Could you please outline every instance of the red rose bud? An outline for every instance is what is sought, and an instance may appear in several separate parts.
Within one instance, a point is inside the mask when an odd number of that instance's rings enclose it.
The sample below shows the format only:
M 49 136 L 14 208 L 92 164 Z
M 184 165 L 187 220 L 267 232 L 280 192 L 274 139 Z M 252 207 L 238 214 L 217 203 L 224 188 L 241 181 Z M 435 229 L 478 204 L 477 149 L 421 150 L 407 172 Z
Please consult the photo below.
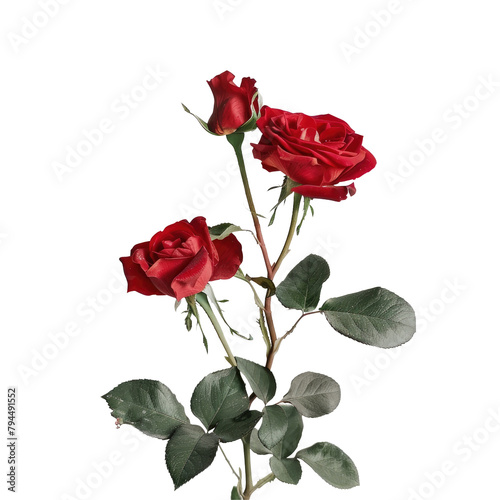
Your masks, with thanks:
M 179 300 L 202 291 L 210 280 L 228 279 L 234 276 L 242 261 L 242 246 L 233 234 L 221 240 L 211 240 L 205 217 L 196 217 L 190 222 L 183 220 L 168 226 L 162 231 L 155 234 L 150 241 L 138 244 L 132 248 L 130 257 L 120 257 L 128 284 L 128 292 L 135 291 L 145 295 L 169 295 Z
M 214 133 L 218 135 L 227 135 L 233 133 L 239 129 L 244 125 L 251 125 L 247 122 L 253 121 L 253 125 L 252 130 L 256 128 L 255 123 L 258 117 L 260 106 L 258 100 L 258 91 L 255 86 L 256 80 L 247 77 L 242 79 L 240 88 L 233 81 L 235 76 L 227 70 L 208 82 L 214 97 L 214 107 L 212 115 L 208 121 L 208 128 Z
M 257 120 L 260 118 L 260 110 L 261 106 L 260 95 L 255 85 L 256 81 L 248 77 L 243 78 L 240 87 L 233 82 L 235 76 L 227 70 L 208 82 L 214 97 L 214 107 L 213 112 L 207 123 L 197 116 L 190 112 L 183 104 L 184 110 L 193 115 L 206 130 L 214 135 L 227 135 L 237 132 L 247 132 L 255 129 Z
M 257 122 L 257 126 L 263 134 L 258 144 L 252 144 L 254 157 L 261 160 L 263 168 L 270 172 L 279 171 L 301 186 L 293 187 L 292 191 L 307 197 L 340 201 L 356 193 L 354 184 L 338 185 L 355 179 L 374 169 L 376 162 L 374 156 L 362 146 L 363 137 L 355 133 L 346 122 L 331 115 L 310 116 L 300 113 L 292 113 L 263 106 L 262 116 Z

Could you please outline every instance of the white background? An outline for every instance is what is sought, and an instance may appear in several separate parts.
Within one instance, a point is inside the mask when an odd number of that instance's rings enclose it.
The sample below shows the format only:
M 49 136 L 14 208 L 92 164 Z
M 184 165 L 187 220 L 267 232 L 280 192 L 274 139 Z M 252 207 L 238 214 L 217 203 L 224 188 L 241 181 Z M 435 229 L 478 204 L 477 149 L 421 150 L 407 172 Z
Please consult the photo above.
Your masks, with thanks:
M 117 431 L 102 395 L 122 381 L 139 378 L 160 379 L 188 406 L 192 389 L 205 374 L 225 367 L 222 348 L 210 333 L 210 353 L 204 352 L 199 331 L 185 332 L 181 311 L 173 312 L 173 298 L 125 294 L 118 258 L 172 222 L 203 213 L 211 225 L 228 221 L 250 228 L 251 222 L 228 142 L 205 133 L 181 107 L 181 101 L 207 120 L 213 103 L 207 80 L 229 68 L 239 78 L 253 76 L 268 106 L 314 114 L 330 113 L 347 120 L 378 159 L 377 168 L 356 182 L 358 194 L 341 204 L 318 200 L 276 281 L 308 253 L 319 253 L 330 262 L 332 276 L 324 287 L 324 298 L 381 285 L 408 299 L 418 312 L 419 330 L 412 341 L 394 352 L 364 346 L 336 334 L 320 316 L 309 318 L 284 342 L 274 364 L 279 396 L 285 393 L 293 376 L 308 370 L 329 374 L 341 384 L 344 398 L 335 413 L 316 420 L 306 419 L 301 448 L 319 441 L 332 441 L 352 457 L 360 471 L 361 487 L 349 491 L 334 490 L 304 464 L 302 482 L 295 488 L 275 481 L 255 494 L 255 498 L 381 499 L 392 500 L 498 498 L 500 447 L 500 413 L 498 349 L 498 187 L 499 45 L 498 18 L 493 1 L 326 1 L 200 0 L 187 2 L 74 0 L 56 4 L 48 18 L 35 0 L 19 0 L 1 4 L 1 111 L 0 248 L 3 387 L 18 386 L 18 499 L 228 499 L 235 480 L 220 453 L 211 467 L 175 493 L 164 463 L 164 441 L 144 438 L 127 425 Z M 252 320 L 252 298 L 244 282 L 215 282 L 217 296 L 232 299 L 225 307 L 229 319 L 243 331 L 254 331 L 254 342 L 230 339 L 235 354 L 263 363 L 265 349 Z M 281 182 L 281 175 L 266 173 L 255 160 L 247 163 L 258 211 L 267 217 L 278 193 L 266 189 Z M 76 148 L 104 119 L 109 131 L 73 169 L 57 175 L 53 164 L 65 162 L 68 148 Z M 245 273 L 263 275 L 261 256 L 249 233 L 242 233 Z M 287 228 L 290 206 L 280 208 L 276 225 L 265 234 L 274 259 Z M 277 324 L 282 334 L 298 316 L 275 305 Z M 242 447 L 237 443 L 224 446 L 236 468 L 242 466 Z M 156 89 L 139 89 L 149 69 L 158 72 Z M 254 463 L 255 480 L 269 473 L 265 458 Z M 124 104 L 127 95 L 137 96 L 131 105 Z M 401 167 L 403 157 L 414 165 Z

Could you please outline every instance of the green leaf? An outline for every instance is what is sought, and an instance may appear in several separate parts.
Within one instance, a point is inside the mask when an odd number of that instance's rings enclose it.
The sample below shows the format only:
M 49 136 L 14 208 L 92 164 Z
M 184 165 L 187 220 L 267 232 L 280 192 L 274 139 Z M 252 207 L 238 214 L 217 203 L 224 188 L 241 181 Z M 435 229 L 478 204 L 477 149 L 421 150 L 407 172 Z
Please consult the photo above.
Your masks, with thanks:
M 250 433 L 262 416 L 261 412 L 255 410 L 251 410 L 243 413 L 237 417 L 230 419 L 221 420 L 215 427 L 214 431 L 222 442 L 231 442 L 240 439 Z
M 313 208 L 310 204 L 311 202 L 311 198 L 305 197 L 304 198 L 303 215 L 301 220 L 297 227 L 296 232 L 297 235 L 299 235 L 301 228 L 309 210 L 310 208 L 312 216 L 314 216 L 314 212 Z
M 192 323 L 191 316 L 194 315 L 197 321 L 197 325 L 198 325 L 202 334 L 203 343 L 208 354 L 208 342 L 202 327 L 196 303 L 196 296 L 189 296 L 184 299 L 186 299 L 188 310 L 187 308 L 186 328 L 190 331 L 192 327 Z
M 194 297 L 195 303 L 198 303 L 205 312 L 217 333 L 228 355 L 226 358 L 232 366 L 236 366 L 236 362 L 227 344 L 221 327 L 214 312 L 210 306 L 210 302 L 207 296 L 204 292 L 200 292 L 190 297 Z
M 269 369 L 248 360 L 242 358 L 236 357 L 237 367 L 246 378 L 255 394 L 260 399 L 266 404 L 273 398 L 276 392 L 276 384 L 275 377 Z
M 281 459 L 281 460 L 273 456 L 270 459 L 270 463 L 271 471 L 273 472 L 277 479 L 285 483 L 296 485 L 300 481 L 302 474 L 302 469 L 299 460 L 295 458 L 287 459 L 289 458 Z
M 292 404 L 303 416 L 313 418 L 322 416 L 332 412 L 338 405 L 340 401 L 340 388 L 337 382 L 328 376 L 312 372 L 306 372 L 299 375 L 292 380 L 290 388 L 287 394 L 283 397 L 283 401 Z
M 395 294 L 383 288 L 378 287 L 327 300 L 320 309 L 325 315 L 331 326 L 340 333 L 359 342 L 377 347 L 388 348 L 396 347 L 410 340 L 416 329 L 416 322 L 415 313 L 411 306 L 403 299 Z
M 298 411 L 293 406 L 287 405 L 278 405 L 284 411 L 287 421 L 287 429 L 282 439 L 273 447 L 269 449 L 262 443 L 259 437 L 257 429 L 253 430 L 250 436 L 250 447 L 253 452 L 260 455 L 273 454 L 276 458 L 281 459 L 287 458 L 290 455 L 295 451 L 301 438 L 303 429 L 303 423 L 302 418 Z
M 208 132 L 213 135 L 219 135 L 214 133 L 208 128 L 208 124 L 203 120 L 199 117 L 191 112 L 185 105 L 181 103 L 184 110 L 185 111 L 195 117 L 202 127 Z
M 276 288 L 276 295 L 283 306 L 292 309 L 297 309 L 306 312 L 313 311 L 318 304 L 323 283 L 327 280 L 330 275 L 329 266 L 325 259 L 319 256 L 311 254 L 301 261 L 298 265 L 293 268 L 283 282 Z
M 253 452 L 259 455 L 263 455 L 270 454 L 273 453 L 263 445 L 258 436 L 258 431 L 257 429 L 253 429 L 250 436 L 250 447 Z
M 166 464 L 176 489 L 183 485 L 211 465 L 217 452 L 219 439 L 214 433 L 207 434 L 201 427 L 194 425 L 183 425 L 178 428 L 169 441 L 166 447 L 165 456 Z
M 261 331 L 263 339 L 266 345 L 266 356 L 268 356 L 271 350 L 271 342 L 264 317 L 263 309 L 259 309 L 259 317 L 257 322 Z
M 284 202 L 289 195 L 292 194 L 292 189 L 300 185 L 301 184 L 293 181 L 285 175 L 283 183 L 281 187 L 279 198 L 277 204 L 271 209 L 273 212 L 269 224 L 270 227 L 274 222 L 279 205 Z
M 203 292 L 216 308 L 219 314 L 226 325 L 230 330 L 231 334 L 234 334 L 246 340 L 253 340 L 251 334 L 248 338 L 241 334 L 236 330 L 230 326 L 226 319 L 220 306 L 220 303 L 227 302 L 227 300 L 217 300 L 214 291 L 209 282 L 205 288 Z
M 243 231 L 243 229 L 239 226 L 235 225 L 231 223 L 224 223 L 214 226 L 210 227 L 209 232 L 212 240 L 221 240 L 225 238 L 234 232 Z
M 263 310 L 265 308 L 260 298 L 256 292 L 254 287 L 253 286 L 250 278 L 239 268 L 234 277 L 239 279 L 248 283 L 252 290 L 253 291 L 255 303 L 259 309 Z
M 194 415 L 197 416 L 207 429 L 212 429 L 220 420 L 235 418 L 244 412 L 249 409 L 249 400 L 245 389 L 245 385 L 238 370 L 234 367 L 227 369 L 215 372 L 208 375 L 196 386 L 191 399 L 191 409 Z
M 279 405 L 285 413 L 287 420 L 287 430 L 282 440 L 278 444 L 271 448 L 271 451 L 274 456 L 280 459 L 286 458 L 296 450 L 302 436 L 303 428 L 303 422 L 302 417 L 295 407 L 290 405 Z
M 133 380 L 122 383 L 103 396 L 112 411 L 112 416 L 120 419 L 126 424 L 130 424 L 145 434 L 149 436 L 161 439 L 168 439 L 181 424 L 190 423 L 183 407 L 169 388 L 160 382 L 152 380 Z
M 282 407 L 277 405 L 272 405 L 270 406 L 265 406 L 263 410 L 263 419 L 258 434 L 259 439 L 266 448 L 270 449 L 277 445 L 282 440 L 286 433 L 288 422 L 286 414 Z
M 302 460 L 307 464 L 323 479 L 329 484 L 340 489 L 348 489 L 359 485 L 359 476 L 356 467 L 350 457 L 344 453 L 341 449 L 330 443 L 326 442 L 320 442 L 308 448 L 299 451 L 295 456 Z
M 254 282 L 263 288 L 267 290 L 268 290 L 268 296 L 272 296 L 276 293 L 276 288 L 273 282 L 273 281 L 266 277 L 251 277 L 247 275 L 246 278 L 251 281 Z
M 192 327 L 192 321 L 191 316 L 192 315 L 188 314 L 185 319 L 185 325 L 187 330 L 190 331 L 191 331 Z
M 231 495 L 231 500 L 241 500 L 241 496 L 239 494 L 236 486 L 232 488 Z

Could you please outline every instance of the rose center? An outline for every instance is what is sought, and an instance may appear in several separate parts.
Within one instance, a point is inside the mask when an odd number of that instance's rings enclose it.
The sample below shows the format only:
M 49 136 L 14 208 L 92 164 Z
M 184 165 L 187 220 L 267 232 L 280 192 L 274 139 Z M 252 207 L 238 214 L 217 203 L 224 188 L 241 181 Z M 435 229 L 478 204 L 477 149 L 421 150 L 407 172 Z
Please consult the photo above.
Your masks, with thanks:
M 302 128 L 300 132 L 300 140 L 302 140 L 310 142 L 315 142 L 320 143 L 320 138 L 319 134 L 317 130 L 313 128 Z
M 184 241 L 179 238 L 172 241 L 166 240 L 162 241 L 163 249 L 158 252 L 157 254 L 159 258 L 183 258 L 196 255 L 203 245 L 199 237 L 195 236 L 190 236 Z

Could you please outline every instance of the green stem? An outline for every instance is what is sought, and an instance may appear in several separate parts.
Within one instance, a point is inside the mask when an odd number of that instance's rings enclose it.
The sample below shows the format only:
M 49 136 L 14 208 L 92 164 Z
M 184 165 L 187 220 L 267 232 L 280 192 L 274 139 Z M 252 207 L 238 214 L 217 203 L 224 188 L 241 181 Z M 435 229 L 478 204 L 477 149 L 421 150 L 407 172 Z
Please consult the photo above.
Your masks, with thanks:
M 271 343 L 264 319 L 264 315 L 265 307 L 258 295 L 250 279 L 249 280 L 240 268 L 236 274 L 235 277 L 244 281 L 250 286 L 253 292 L 256 305 L 259 309 L 259 326 L 260 326 L 264 341 L 266 345 L 266 356 L 268 355 L 271 349 Z
M 233 147 L 237 158 L 245 193 L 255 228 L 257 237 L 263 256 L 267 270 L 268 278 L 272 280 L 274 275 L 273 268 L 270 262 L 266 246 L 264 241 L 259 219 L 256 211 L 251 192 L 242 153 L 242 145 L 244 138 L 244 134 L 238 133 L 234 133 L 225 137 Z M 268 327 L 271 340 L 271 352 L 277 337 L 271 312 L 270 297 L 266 298 L 264 313 Z
M 293 239 L 297 223 L 301 199 L 301 195 L 295 193 L 291 221 L 287 237 L 281 253 L 272 270 L 272 275 L 270 279 L 273 279 L 281 264 L 288 253 L 291 243 Z M 271 369 L 273 364 L 274 358 L 279 348 L 280 343 L 282 339 L 277 339 L 275 330 L 272 319 L 271 308 L 271 297 L 267 297 L 265 304 L 266 320 L 268 320 L 269 330 L 271 334 L 272 346 L 268 353 L 266 363 L 266 368 Z M 270 319 L 271 324 L 269 324 Z
M 234 133 L 226 136 L 229 143 L 233 146 L 237 159 L 243 184 L 246 197 L 253 221 L 256 232 L 257 239 L 262 252 L 268 274 L 268 278 L 272 273 L 272 267 L 264 241 L 259 219 L 256 211 L 251 192 L 249 183 L 242 152 L 242 146 L 244 138 L 244 133 Z
M 297 224 L 301 198 L 301 194 L 294 193 L 294 198 L 292 216 L 288 234 L 283 248 L 279 257 L 272 269 L 273 273 L 273 277 L 277 272 L 282 263 L 289 251 L 290 246 L 294 236 L 295 231 Z
M 246 437 L 242 438 L 244 452 L 245 474 L 245 489 L 243 493 L 243 499 L 248 500 L 253 492 L 254 487 L 252 481 L 251 455 L 250 445 L 248 436 L 244 436 Z
M 237 365 L 236 361 L 226 340 L 222 329 L 217 319 L 206 298 L 200 297 L 201 293 L 196 295 L 196 300 L 201 307 L 202 307 L 209 318 L 216 331 L 219 338 L 227 354 L 227 359 L 229 363 L 233 366 Z
M 266 345 L 266 354 L 267 356 L 271 349 L 271 342 L 264 319 L 263 309 L 259 309 L 259 324 L 263 337 L 264 341 Z
M 271 348 L 268 352 L 268 359 L 273 351 L 275 343 L 277 339 L 277 335 L 272 314 L 271 305 L 272 296 L 266 296 L 264 313 L 265 315 L 271 340 Z M 269 369 L 271 367 L 266 365 Z
M 294 200 L 291 225 L 283 249 L 279 257 L 274 266 L 271 263 L 264 240 L 260 223 L 253 200 L 247 175 L 242 152 L 242 146 L 244 138 L 244 134 L 240 133 L 235 133 L 225 136 L 234 149 L 237 159 L 243 184 L 246 197 L 253 221 L 258 242 L 261 249 L 265 264 L 268 278 L 272 280 L 289 250 L 290 245 L 293 238 L 298 218 L 301 196 L 297 194 L 294 195 Z M 246 483 L 243 495 L 243 500 L 248 500 L 255 489 L 259 488 L 268 482 L 274 479 L 274 474 L 270 474 L 261 480 L 254 486 L 252 482 L 251 461 L 249 439 L 246 437 L 242 439 L 244 449 L 245 471 L 245 475 Z M 271 296 L 266 296 L 264 308 L 263 310 L 268 328 L 270 337 L 270 348 L 268 347 L 266 367 L 270 369 L 273 361 L 276 350 L 277 335 L 272 315 L 271 304 Z
M 304 317 L 315 314 L 320 314 L 324 312 L 322 311 L 311 311 L 313 312 L 304 313 L 302 314 L 291 328 L 291 329 L 286 332 L 282 337 L 278 338 L 275 347 L 275 353 L 277 352 L 280 346 L 282 341 L 289 335 L 293 332 L 299 323 Z

